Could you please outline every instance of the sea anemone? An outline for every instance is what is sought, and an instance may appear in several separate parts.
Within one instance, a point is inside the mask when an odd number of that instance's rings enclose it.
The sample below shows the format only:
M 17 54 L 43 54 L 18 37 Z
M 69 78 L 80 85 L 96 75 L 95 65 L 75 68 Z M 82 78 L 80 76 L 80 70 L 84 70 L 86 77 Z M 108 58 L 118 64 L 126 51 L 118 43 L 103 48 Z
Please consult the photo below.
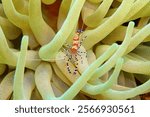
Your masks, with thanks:
M 80 99 L 78 100 L 96 99 L 100 100 L 105 99 L 149 99 L 150 85 L 150 16 L 150 0 L 35 0 L 1 0 L 0 7 L 0 99 L 3 100 L 9 99 L 20 100 L 38 99 L 51 100 L 57 99 L 64 100 Z M 73 59 L 72 54 L 69 50 L 72 45 L 73 39 L 77 29 L 84 30 L 79 37 L 80 42 L 83 41 L 79 46 L 78 50 L 81 54 Z M 75 70 L 75 74 L 71 73 Z

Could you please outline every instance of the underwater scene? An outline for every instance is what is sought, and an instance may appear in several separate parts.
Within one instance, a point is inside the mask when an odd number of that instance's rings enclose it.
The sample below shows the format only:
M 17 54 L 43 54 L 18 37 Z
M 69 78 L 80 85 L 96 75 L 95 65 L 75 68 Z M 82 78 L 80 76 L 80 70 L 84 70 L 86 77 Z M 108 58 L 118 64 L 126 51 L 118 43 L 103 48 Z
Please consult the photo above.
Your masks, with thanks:
M 0 3 L 0 100 L 150 100 L 150 0 L 1 0 Z

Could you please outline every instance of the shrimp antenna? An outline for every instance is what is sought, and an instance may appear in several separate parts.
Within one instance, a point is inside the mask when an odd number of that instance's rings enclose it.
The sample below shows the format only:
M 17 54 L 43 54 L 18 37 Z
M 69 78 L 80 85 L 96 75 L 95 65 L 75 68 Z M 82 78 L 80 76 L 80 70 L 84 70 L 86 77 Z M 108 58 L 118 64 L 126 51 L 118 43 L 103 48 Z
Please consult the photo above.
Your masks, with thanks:
M 84 23 L 82 21 L 81 31 L 83 31 L 84 25 Z

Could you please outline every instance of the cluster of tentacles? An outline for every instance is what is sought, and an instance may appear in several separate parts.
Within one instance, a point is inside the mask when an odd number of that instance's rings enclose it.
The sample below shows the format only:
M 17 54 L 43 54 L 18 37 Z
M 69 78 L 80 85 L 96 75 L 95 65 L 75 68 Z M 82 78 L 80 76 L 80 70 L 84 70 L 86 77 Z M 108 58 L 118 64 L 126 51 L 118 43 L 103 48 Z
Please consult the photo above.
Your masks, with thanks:
M 0 99 L 16 99 L 20 100 L 27 99 L 63 99 L 61 100 L 70 99 L 117 99 L 141 99 L 141 95 L 150 93 L 150 19 L 150 0 L 1 0 L 0 7 Z M 70 70 L 77 68 L 77 73 L 73 74 L 68 72 L 66 64 L 66 59 L 63 57 L 68 57 L 64 51 L 65 43 L 72 44 L 73 38 L 76 30 L 80 28 L 83 23 L 84 25 L 84 30 L 82 36 L 86 37 L 78 51 L 86 52 L 88 56 L 77 56 L 78 64 L 74 64 L 72 61 L 68 61 L 68 65 Z

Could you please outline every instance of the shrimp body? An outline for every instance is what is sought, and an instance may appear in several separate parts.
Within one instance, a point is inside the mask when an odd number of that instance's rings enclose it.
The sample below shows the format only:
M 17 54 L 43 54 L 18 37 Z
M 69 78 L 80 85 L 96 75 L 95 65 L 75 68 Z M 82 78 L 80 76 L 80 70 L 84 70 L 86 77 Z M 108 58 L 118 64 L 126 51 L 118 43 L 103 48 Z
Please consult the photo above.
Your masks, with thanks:
M 69 49 L 64 50 L 66 51 L 66 55 L 68 58 L 67 62 L 66 63 L 67 69 L 69 73 L 73 73 L 75 75 L 77 72 L 78 59 L 77 56 L 80 56 L 81 60 L 81 63 L 83 63 L 82 57 L 84 53 L 86 56 L 86 52 L 80 52 L 79 49 L 82 43 L 83 39 L 84 39 L 88 36 L 85 36 L 80 42 L 80 35 L 83 31 L 82 30 L 78 30 L 75 34 L 74 38 L 73 39 L 72 46 L 68 45 L 67 44 L 68 48 Z M 73 72 L 71 70 L 68 61 L 69 63 L 69 61 L 73 63 L 75 66 L 75 68 Z
M 70 49 L 72 54 L 76 54 L 78 49 L 80 45 L 79 43 L 79 39 L 80 33 L 78 32 L 76 32 L 74 37 L 73 40 L 72 47 Z

